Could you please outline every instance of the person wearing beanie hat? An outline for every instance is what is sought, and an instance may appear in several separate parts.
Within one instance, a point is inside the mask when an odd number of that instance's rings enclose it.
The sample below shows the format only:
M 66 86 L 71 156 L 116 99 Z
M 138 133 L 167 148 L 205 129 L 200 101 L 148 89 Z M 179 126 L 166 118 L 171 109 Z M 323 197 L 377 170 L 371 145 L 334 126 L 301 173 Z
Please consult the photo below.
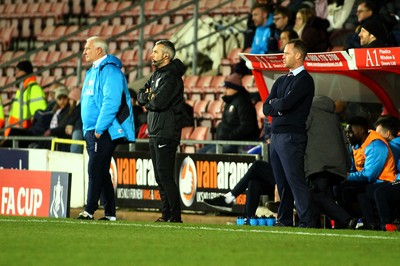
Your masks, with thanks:
M 256 111 L 249 94 L 242 84 L 241 76 L 237 73 L 234 73 L 227 77 L 224 83 L 225 90 L 222 98 L 225 103 L 221 121 L 216 128 L 216 140 L 232 140 L 253 141 L 258 139 L 260 131 L 258 125 Z M 237 153 L 239 146 L 235 145 L 222 145 L 223 153 Z M 211 145 L 207 145 L 196 152 L 198 153 L 216 153 L 216 146 L 212 144 Z
M 32 75 L 33 71 L 33 67 L 30 61 L 22 61 L 17 64 L 15 71 L 15 77 L 17 81 L 20 80 L 19 87 L 16 92 L 15 97 L 11 106 L 7 125 L 8 127 L 5 131 L 5 136 L 14 135 L 18 135 L 18 129 L 13 133 L 11 128 L 30 128 L 33 123 L 33 118 L 35 113 L 40 110 L 46 110 L 47 106 L 46 96 L 41 86 L 36 82 L 36 76 Z M 19 113 L 22 108 L 23 113 Z
M 29 74 L 33 73 L 33 67 L 30 61 L 23 61 L 19 62 L 16 66 L 16 69 L 20 71 L 24 71 L 26 73 L 24 74 Z
M 373 22 L 369 21 L 364 24 L 363 25 L 359 34 L 360 41 L 361 47 L 365 48 L 372 47 L 386 47 L 387 45 L 388 33 L 386 28 L 382 23 L 378 22 Z
M 237 73 L 233 73 L 225 79 L 224 83 L 224 87 L 230 89 L 232 89 L 239 92 L 244 92 L 246 91 L 244 87 L 243 87 L 241 75 Z

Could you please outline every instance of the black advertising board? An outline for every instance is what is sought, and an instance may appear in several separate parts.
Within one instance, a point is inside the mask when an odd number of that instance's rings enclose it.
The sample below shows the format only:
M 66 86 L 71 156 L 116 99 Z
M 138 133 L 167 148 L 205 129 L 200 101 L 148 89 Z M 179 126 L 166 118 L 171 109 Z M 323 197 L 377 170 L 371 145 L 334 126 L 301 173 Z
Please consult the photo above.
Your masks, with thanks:
M 233 188 L 256 159 L 256 155 L 217 154 L 219 155 L 201 154 L 189 154 L 179 153 L 176 156 L 175 171 L 175 179 L 180 191 L 181 205 L 183 210 L 200 211 L 210 211 L 214 210 L 203 203 L 204 199 L 210 198 L 226 192 Z M 138 208 L 159 208 L 161 205 L 160 196 L 154 174 L 152 162 L 148 153 L 142 152 L 115 152 L 111 168 L 113 172 L 114 184 L 116 184 L 116 204 L 121 207 Z M 237 199 L 236 204 L 233 208 L 233 213 L 242 213 L 245 200 L 245 195 L 240 195 Z

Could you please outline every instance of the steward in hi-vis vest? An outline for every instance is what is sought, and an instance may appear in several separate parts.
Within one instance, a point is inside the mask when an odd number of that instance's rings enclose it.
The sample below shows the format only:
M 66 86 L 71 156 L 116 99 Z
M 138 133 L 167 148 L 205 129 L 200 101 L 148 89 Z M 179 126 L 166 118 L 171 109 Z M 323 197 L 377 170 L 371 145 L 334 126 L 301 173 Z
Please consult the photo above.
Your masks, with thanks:
M 16 92 L 15 97 L 12 103 L 9 115 L 8 123 L 7 125 L 11 127 L 17 127 L 28 128 L 32 126 L 32 119 L 36 111 L 41 110 L 45 110 L 47 106 L 46 98 L 42 88 L 36 81 L 36 76 L 29 76 L 20 84 L 19 88 Z M 32 64 L 28 61 L 23 61 L 18 63 L 16 67 L 16 73 L 15 75 L 17 79 L 23 76 L 33 73 L 33 69 Z M 5 136 L 9 136 L 10 128 L 7 128 L 5 132 Z M 23 91 L 23 96 L 21 100 L 21 88 Z

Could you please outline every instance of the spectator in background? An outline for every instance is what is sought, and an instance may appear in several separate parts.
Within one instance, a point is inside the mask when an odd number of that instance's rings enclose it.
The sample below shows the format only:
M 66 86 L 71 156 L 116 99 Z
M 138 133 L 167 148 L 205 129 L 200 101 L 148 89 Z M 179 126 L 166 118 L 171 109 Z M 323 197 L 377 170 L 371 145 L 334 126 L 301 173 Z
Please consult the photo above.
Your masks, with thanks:
M 298 34 L 293 30 L 289 29 L 287 30 L 283 30 L 280 35 L 279 42 L 280 52 L 284 52 L 283 51 L 287 43 L 291 40 L 299 38 Z
M 281 34 L 282 32 L 287 30 L 292 29 L 293 26 L 290 23 L 290 13 L 288 9 L 282 7 L 278 7 L 274 12 L 274 17 L 275 33 L 274 38 L 279 41 L 278 42 L 278 50 L 283 52 L 284 46 L 282 46 L 279 40 L 280 40 Z
M 251 48 L 257 26 L 253 20 L 253 18 L 251 10 L 250 11 L 249 15 L 248 13 L 247 24 L 247 32 L 246 30 L 245 36 L 243 50 L 246 50 L 247 48 Z M 274 4 L 272 0 L 256 0 L 255 5 L 264 5 L 268 7 L 271 11 L 274 9 Z
M 84 140 L 83 135 L 82 127 L 81 110 L 80 100 L 81 94 L 81 88 L 73 88 L 68 95 L 70 107 L 70 117 L 68 121 L 67 125 L 65 129 L 65 133 L 73 140 Z M 70 152 L 75 153 L 83 153 L 83 145 L 75 144 L 71 144 L 70 148 Z
M 341 124 L 338 117 L 335 112 L 335 102 L 327 96 L 314 96 L 312 107 L 307 120 L 307 130 L 308 140 L 305 155 L 305 175 L 310 186 L 312 201 L 317 208 L 313 216 L 317 224 L 320 220 L 320 214 L 323 213 L 336 222 L 335 226 L 338 228 L 345 228 L 354 229 L 358 220 L 352 217 L 341 207 L 335 202 L 333 194 L 333 187 L 344 181 L 350 168 L 350 155 L 346 146 L 345 137 Z
M 21 82 L 13 100 L 9 114 L 9 117 L 7 126 L 10 127 L 5 130 L 5 136 L 12 135 L 19 135 L 11 132 L 12 128 L 21 128 L 26 129 L 31 127 L 33 123 L 33 118 L 37 110 L 46 110 L 47 106 L 46 98 L 44 92 L 42 88 L 36 81 L 36 76 L 32 75 L 33 71 L 33 67 L 30 61 L 22 61 L 17 64 L 16 68 L 15 77 L 17 79 L 23 79 Z M 20 101 L 23 104 L 22 109 L 23 113 L 20 115 L 20 108 L 21 110 Z M 21 97 L 21 90 L 22 92 L 22 100 Z
M 327 20 L 329 21 L 330 25 L 328 29 L 328 31 L 337 30 L 339 30 L 343 28 L 346 20 L 349 16 L 352 10 L 352 8 L 355 2 L 355 0 L 336 0 L 331 2 L 328 6 L 328 11 Z
M 358 25 L 353 33 L 348 36 L 345 43 L 344 48 L 346 50 L 353 48 L 360 48 L 361 46 L 359 36 L 362 27 L 365 23 L 370 22 L 374 23 L 378 22 L 378 17 L 376 14 L 377 7 L 374 1 L 366 0 L 362 0 L 358 2 L 357 6 L 356 15 L 357 15 Z
M 271 51 L 277 51 L 277 41 L 274 37 L 274 32 L 275 28 L 273 24 L 273 16 L 269 9 L 266 5 L 256 3 L 252 8 L 251 12 L 253 21 L 256 27 L 257 27 L 255 33 L 252 43 L 250 53 L 255 54 L 263 54 L 268 53 Z M 237 73 L 241 75 L 251 74 L 251 71 L 245 66 L 245 61 L 241 59 L 240 62 L 235 65 L 234 70 Z
M 281 0 L 279 6 L 284 7 L 285 7 L 290 11 L 291 15 L 291 17 L 295 17 L 295 15 L 300 8 L 304 6 L 303 5 L 304 0 L 283 0 L 282 2 Z
M 218 125 L 216 131 L 216 140 L 240 140 L 255 141 L 259 136 L 259 129 L 257 119 L 256 111 L 254 106 L 250 99 L 248 91 L 243 87 L 241 78 L 239 74 L 235 73 L 226 78 L 224 85 L 225 89 L 224 95 L 222 98 L 225 103 L 221 121 Z M 216 153 L 216 146 L 212 144 L 209 144 L 198 150 L 197 153 Z M 223 153 L 238 153 L 238 145 L 223 145 Z
M 277 49 L 277 42 L 274 38 L 273 29 L 274 31 L 273 22 L 273 18 L 272 14 L 267 6 L 259 4 L 256 4 L 252 9 L 252 16 L 254 23 L 257 26 L 251 47 L 250 53 L 257 54 L 264 54 Z
M 53 116 L 50 122 L 49 128 L 44 132 L 43 136 L 56 136 L 61 138 L 65 138 L 67 136 L 65 132 L 65 127 L 68 121 L 69 117 L 69 110 L 70 108 L 68 94 L 69 96 L 69 91 L 66 87 L 62 86 L 63 87 L 58 87 L 55 91 L 56 104 L 53 108 Z
M 133 114 L 135 119 L 135 134 L 137 138 L 141 125 L 147 123 L 147 113 L 145 112 L 143 107 L 137 104 L 137 93 L 131 88 L 129 88 L 130 98 L 131 98 Z
M 308 52 L 326 52 L 329 47 L 329 42 L 327 30 L 329 26 L 329 22 L 325 19 L 320 18 L 314 15 L 314 11 L 310 8 L 300 8 L 296 15 L 296 20 L 294 28 L 301 40 L 303 40 L 306 45 Z
M 312 7 L 313 2 L 315 2 L 315 14 L 316 16 L 321 18 L 326 19 L 328 15 L 328 1 L 326 0 L 316 0 L 312 1 L 303 1 L 303 3 L 307 2 L 311 3 L 310 7 Z
M 37 120 L 31 129 L 34 129 L 38 136 L 43 136 L 47 137 L 51 136 L 61 138 L 70 138 L 65 132 L 66 126 L 70 118 L 70 108 L 69 101 L 68 97 L 69 91 L 65 86 L 59 86 L 55 91 L 55 95 L 56 103 L 51 111 L 51 118 L 48 124 L 43 123 L 39 124 Z M 45 141 L 40 141 L 38 142 L 34 142 L 29 145 L 29 148 L 41 148 L 50 149 L 51 146 L 49 142 Z M 60 151 L 69 151 L 69 145 L 65 144 L 59 144 L 57 148 Z M 46 120 L 42 118 L 42 123 Z M 42 131 L 44 133 L 38 133 Z M 44 115 L 48 115 L 47 113 Z M 41 126 L 42 128 L 38 128 Z
M 60 87 L 61 87 L 65 86 L 61 83 L 59 82 L 55 82 L 51 84 L 47 90 L 47 107 L 46 111 L 52 111 L 54 107 L 56 104 L 55 90 Z
M 377 22 L 367 22 L 362 25 L 361 29 L 359 34 L 360 44 L 362 48 L 385 47 L 387 46 L 388 34 L 388 33 L 385 26 L 381 23 L 376 21 Z

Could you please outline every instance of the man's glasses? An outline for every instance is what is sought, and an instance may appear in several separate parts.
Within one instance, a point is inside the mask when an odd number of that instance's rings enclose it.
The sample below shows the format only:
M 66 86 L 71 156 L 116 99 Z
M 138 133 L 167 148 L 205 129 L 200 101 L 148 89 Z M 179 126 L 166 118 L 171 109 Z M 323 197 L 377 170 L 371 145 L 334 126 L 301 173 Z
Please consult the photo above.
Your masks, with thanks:
M 369 10 L 358 10 L 357 9 L 356 14 L 364 13 L 362 12 L 366 12 Z

